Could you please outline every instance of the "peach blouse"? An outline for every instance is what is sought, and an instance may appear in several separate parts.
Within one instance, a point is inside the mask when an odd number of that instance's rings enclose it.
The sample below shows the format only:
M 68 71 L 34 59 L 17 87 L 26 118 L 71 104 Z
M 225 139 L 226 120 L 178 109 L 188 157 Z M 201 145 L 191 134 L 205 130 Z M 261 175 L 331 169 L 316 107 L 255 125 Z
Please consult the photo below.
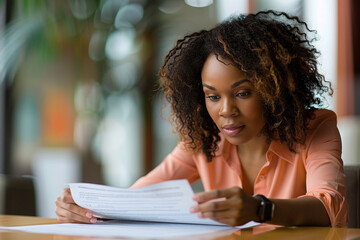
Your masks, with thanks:
M 348 216 L 348 206 L 345 199 L 346 185 L 346 179 L 343 168 L 343 163 L 341 157 L 341 139 L 336 124 L 336 114 L 329 110 L 315 110 L 315 118 L 310 123 L 305 146 L 295 145 L 296 153 L 290 151 L 286 143 L 281 143 L 277 141 L 272 141 L 266 155 L 267 161 L 258 174 L 254 184 L 254 194 L 262 194 L 270 198 L 287 199 L 311 196 L 318 198 L 324 205 L 328 213 L 332 226 L 338 226 L 346 227 Z M 139 187 L 163 181 L 174 179 L 187 179 L 191 184 L 201 178 L 205 190 L 227 188 L 235 186 L 242 187 L 242 172 L 236 146 L 231 144 L 222 137 L 218 150 L 212 162 L 208 163 L 203 153 L 195 154 L 185 150 L 183 143 L 179 143 L 175 149 L 167 156 L 161 164 L 145 176 L 139 179 L 132 187 Z

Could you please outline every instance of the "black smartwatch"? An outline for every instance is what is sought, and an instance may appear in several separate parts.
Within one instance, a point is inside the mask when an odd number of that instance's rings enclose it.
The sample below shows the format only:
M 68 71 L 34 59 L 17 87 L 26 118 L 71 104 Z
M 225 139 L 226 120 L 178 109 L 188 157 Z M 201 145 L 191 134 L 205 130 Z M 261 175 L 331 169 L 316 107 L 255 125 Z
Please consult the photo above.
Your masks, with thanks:
M 261 223 L 266 222 L 272 220 L 274 213 L 275 206 L 273 202 L 272 202 L 267 198 L 263 195 L 259 194 L 255 194 L 254 197 L 256 197 L 261 200 L 257 213 Z

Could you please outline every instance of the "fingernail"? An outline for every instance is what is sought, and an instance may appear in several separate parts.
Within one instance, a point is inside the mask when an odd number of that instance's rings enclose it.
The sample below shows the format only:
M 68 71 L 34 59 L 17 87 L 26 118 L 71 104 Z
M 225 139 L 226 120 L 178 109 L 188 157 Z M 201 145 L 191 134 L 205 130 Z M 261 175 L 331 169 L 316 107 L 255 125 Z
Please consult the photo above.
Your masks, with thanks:
M 195 213 L 195 207 L 192 207 L 189 209 L 190 213 Z
M 91 218 L 92 216 L 93 215 L 89 212 L 87 212 L 86 215 L 86 217 Z
M 89 221 L 92 223 L 96 223 L 97 221 L 97 219 L 95 218 L 93 218 Z
M 202 213 L 198 213 L 197 216 L 199 218 L 203 218 Z
M 194 199 L 192 200 L 198 201 L 199 200 L 198 196 L 194 195 L 192 198 Z

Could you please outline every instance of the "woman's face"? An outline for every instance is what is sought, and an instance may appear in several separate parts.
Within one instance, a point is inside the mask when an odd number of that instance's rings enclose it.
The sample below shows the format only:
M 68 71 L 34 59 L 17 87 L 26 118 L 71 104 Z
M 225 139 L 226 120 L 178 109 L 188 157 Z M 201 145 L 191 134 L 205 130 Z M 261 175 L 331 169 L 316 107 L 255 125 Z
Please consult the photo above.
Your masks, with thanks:
M 202 82 L 206 105 L 207 110 L 213 120 L 219 129 L 230 143 L 237 145 L 243 144 L 256 139 L 263 127 L 265 123 L 263 116 L 263 108 L 259 97 L 252 84 L 246 77 L 244 73 L 231 64 L 231 62 L 220 57 L 221 62 L 217 59 L 215 55 L 211 54 L 205 62 L 202 71 Z

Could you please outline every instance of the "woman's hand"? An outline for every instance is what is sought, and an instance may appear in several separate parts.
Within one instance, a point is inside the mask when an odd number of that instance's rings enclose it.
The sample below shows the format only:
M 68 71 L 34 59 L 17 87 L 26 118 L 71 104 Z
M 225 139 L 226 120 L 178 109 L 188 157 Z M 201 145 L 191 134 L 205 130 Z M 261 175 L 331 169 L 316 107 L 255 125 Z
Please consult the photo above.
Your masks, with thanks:
M 92 211 L 81 207 L 76 204 L 73 199 L 69 188 L 65 188 L 62 193 L 60 197 L 59 196 L 55 202 L 56 206 L 55 212 L 58 217 L 58 221 L 64 223 L 72 223 L 76 222 L 81 223 L 96 223 L 97 219 L 93 216 Z
M 235 226 L 241 225 L 246 223 L 249 221 L 259 221 L 257 214 L 257 210 L 260 204 L 260 200 L 256 198 L 249 195 L 239 187 L 232 187 L 232 188 L 216 190 L 200 193 L 198 193 L 193 196 L 193 200 L 197 201 L 198 205 L 191 207 L 190 212 L 197 213 L 200 218 L 209 218 L 214 220 L 228 225 Z

